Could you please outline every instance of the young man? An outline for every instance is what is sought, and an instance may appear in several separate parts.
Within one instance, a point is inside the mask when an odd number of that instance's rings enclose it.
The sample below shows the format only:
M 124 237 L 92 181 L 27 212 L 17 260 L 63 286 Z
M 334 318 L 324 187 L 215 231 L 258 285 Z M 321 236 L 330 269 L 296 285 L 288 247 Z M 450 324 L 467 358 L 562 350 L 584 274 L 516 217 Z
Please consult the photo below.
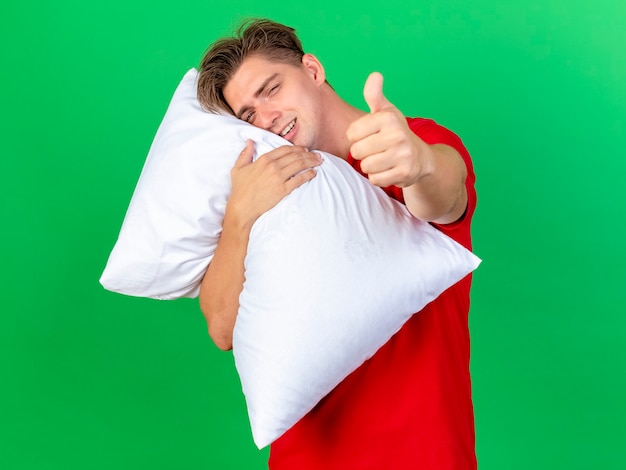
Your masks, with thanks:
M 382 186 L 389 195 L 405 203 L 413 215 L 430 223 L 468 248 L 471 248 L 470 223 L 476 202 L 472 164 L 468 152 L 456 135 L 428 119 L 407 119 L 383 95 L 381 74 L 372 73 L 365 84 L 364 96 L 371 112 L 364 112 L 343 101 L 328 84 L 322 63 L 313 55 L 305 54 L 293 29 L 264 19 L 244 25 L 235 37 L 217 41 L 204 56 L 200 69 L 198 97 L 205 109 L 227 111 L 252 124 L 280 135 L 295 145 L 275 149 L 252 162 L 254 144 L 248 141 L 232 171 L 232 192 L 227 205 L 221 238 L 202 284 L 200 302 L 211 336 L 220 349 L 230 349 L 240 293 L 244 282 L 244 262 L 250 230 L 256 219 L 297 187 L 315 177 L 315 168 L 322 161 L 311 149 L 323 150 L 345 159 L 375 185 Z M 471 277 L 466 277 L 410 319 L 400 331 L 370 359 L 333 390 L 320 404 L 271 446 L 270 461 L 271 469 L 475 469 L 476 465 L 470 379 L 468 318 Z

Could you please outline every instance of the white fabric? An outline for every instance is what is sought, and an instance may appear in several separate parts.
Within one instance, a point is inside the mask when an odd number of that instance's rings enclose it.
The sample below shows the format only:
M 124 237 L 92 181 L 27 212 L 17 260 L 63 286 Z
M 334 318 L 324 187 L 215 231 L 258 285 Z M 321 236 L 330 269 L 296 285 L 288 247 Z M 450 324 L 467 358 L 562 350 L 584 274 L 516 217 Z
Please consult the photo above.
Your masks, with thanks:
M 128 295 L 164 299 L 198 296 L 200 283 L 218 242 L 226 203 L 231 187 L 230 172 L 248 137 L 256 141 L 257 155 L 289 142 L 276 135 L 254 127 L 229 115 L 216 115 L 202 111 L 196 96 L 197 70 L 191 69 L 184 77 L 176 90 L 152 144 L 128 209 L 117 241 L 112 251 L 100 281 L 106 289 Z
M 426 223 L 413 218 L 405 207 L 371 184 L 340 158 L 320 152 L 324 159 L 315 178 L 293 192 L 254 224 L 245 261 L 246 276 L 233 338 L 233 353 L 247 404 L 254 441 L 260 449 L 270 444 L 314 407 L 317 402 L 382 346 L 410 316 L 477 267 L 480 262 L 473 254 Z M 233 118 L 202 113 L 195 99 L 196 70 L 190 70 L 179 85 L 151 149 L 119 237 L 101 281 L 106 288 L 127 294 L 163 298 L 197 295 L 199 283 L 218 241 L 226 200 L 230 190 L 230 169 L 248 137 L 256 141 L 259 156 L 286 141 Z

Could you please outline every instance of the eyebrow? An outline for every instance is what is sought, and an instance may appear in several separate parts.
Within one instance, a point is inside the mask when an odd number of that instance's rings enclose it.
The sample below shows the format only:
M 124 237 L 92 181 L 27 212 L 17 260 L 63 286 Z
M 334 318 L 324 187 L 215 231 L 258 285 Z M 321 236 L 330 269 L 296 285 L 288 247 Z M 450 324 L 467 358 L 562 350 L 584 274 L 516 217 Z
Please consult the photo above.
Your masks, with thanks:
M 261 84 L 254 94 L 254 98 L 258 98 L 268 86 L 270 82 L 274 80 L 280 73 L 274 73 L 265 80 Z M 252 106 L 249 105 L 244 105 L 236 114 L 236 118 L 240 119 L 244 112 Z

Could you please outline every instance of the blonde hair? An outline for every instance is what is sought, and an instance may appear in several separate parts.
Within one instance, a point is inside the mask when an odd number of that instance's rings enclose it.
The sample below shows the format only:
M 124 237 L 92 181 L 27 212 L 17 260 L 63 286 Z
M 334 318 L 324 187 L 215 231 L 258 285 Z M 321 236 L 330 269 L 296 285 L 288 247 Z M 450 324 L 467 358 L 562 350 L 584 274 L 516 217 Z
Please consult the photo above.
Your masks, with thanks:
M 197 97 L 203 108 L 211 112 L 226 111 L 235 114 L 224 98 L 223 90 L 247 57 L 254 56 L 259 56 L 269 60 L 298 66 L 302 65 L 302 58 L 304 54 L 301 43 L 295 33 L 295 29 L 266 19 L 253 19 L 242 23 L 233 37 L 229 37 L 218 40 L 207 50 L 200 64 L 199 70 Z

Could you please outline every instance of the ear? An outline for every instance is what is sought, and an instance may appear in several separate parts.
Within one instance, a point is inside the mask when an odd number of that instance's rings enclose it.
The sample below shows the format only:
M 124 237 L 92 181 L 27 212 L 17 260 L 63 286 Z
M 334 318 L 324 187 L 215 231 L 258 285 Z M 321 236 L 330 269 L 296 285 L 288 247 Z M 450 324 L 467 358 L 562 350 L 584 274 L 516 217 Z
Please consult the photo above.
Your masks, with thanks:
M 323 84 L 326 80 L 325 71 L 323 66 L 319 60 L 313 55 L 308 53 L 303 55 L 302 59 L 302 63 L 305 70 L 313 79 L 317 84 Z

